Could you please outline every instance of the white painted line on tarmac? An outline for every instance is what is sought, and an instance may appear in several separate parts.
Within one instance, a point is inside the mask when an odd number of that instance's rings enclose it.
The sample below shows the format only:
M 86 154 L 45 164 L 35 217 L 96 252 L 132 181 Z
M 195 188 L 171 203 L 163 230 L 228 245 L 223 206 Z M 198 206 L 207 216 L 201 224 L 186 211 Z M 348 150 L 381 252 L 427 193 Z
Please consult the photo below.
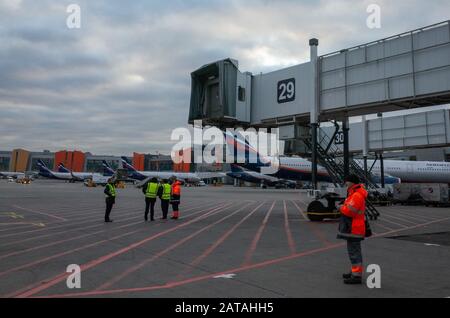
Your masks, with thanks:
M 219 278 L 226 279 L 232 279 L 237 275 L 232 273 L 230 274 L 226 274 L 215 276 L 214 275 L 214 279 L 221 279 Z

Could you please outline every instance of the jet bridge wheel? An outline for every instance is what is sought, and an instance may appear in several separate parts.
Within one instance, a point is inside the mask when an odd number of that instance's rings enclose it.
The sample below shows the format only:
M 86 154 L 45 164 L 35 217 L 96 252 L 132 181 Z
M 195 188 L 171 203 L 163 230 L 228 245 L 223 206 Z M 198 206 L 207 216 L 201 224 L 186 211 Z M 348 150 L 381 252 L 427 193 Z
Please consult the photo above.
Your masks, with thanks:
M 308 207 L 307 212 L 308 218 L 313 222 L 321 222 L 325 219 L 336 219 L 340 217 L 340 213 L 335 211 L 334 210 L 334 209 L 326 206 L 320 201 L 316 200 L 316 201 L 311 202 Z
M 318 201 L 314 201 L 309 204 L 307 211 L 307 214 L 310 221 L 316 222 L 320 222 L 324 220 L 328 209 L 324 206 L 322 202 Z

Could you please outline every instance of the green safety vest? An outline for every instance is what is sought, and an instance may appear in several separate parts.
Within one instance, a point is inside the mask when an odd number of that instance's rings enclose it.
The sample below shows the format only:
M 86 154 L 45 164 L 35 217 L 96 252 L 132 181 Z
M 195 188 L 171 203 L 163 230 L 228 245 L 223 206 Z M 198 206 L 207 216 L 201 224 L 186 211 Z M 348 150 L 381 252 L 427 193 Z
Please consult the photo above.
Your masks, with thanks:
M 115 186 L 111 184 L 107 184 L 108 190 L 109 188 L 109 193 L 110 193 L 112 197 L 116 197 L 116 191 Z
M 163 193 L 161 199 L 164 200 L 170 200 L 171 196 L 171 185 L 169 184 L 164 184 L 162 185 L 163 187 Z
M 155 199 L 157 196 L 158 189 L 159 185 L 158 183 L 148 183 L 148 184 L 145 196 L 148 198 Z

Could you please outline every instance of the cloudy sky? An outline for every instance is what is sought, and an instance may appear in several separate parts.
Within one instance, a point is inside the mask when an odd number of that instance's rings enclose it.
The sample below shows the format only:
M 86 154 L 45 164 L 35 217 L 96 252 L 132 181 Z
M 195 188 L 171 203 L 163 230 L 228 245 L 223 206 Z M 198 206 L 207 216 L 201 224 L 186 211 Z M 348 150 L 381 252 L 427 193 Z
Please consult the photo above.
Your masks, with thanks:
M 241 70 L 256 73 L 269 71 L 307 61 L 309 55 L 308 38 L 315 37 L 320 39 L 319 53 L 323 54 L 449 19 L 450 9 L 448 0 L 369 0 L 324 0 L 320 1 L 280 0 L 96 0 L 0 0 L 0 151 L 20 147 L 33 151 L 75 149 L 101 154 L 130 154 L 134 151 L 168 153 L 171 147 L 170 135 L 173 128 L 186 126 L 190 94 L 190 72 L 207 63 L 231 56 L 239 61 Z M 368 29 L 366 25 L 366 9 L 370 3 L 380 4 L 382 11 L 382 29 Z M 74 2 L 81 7 L 81 29 L 70 29 L 66 27 L 67 7 Z

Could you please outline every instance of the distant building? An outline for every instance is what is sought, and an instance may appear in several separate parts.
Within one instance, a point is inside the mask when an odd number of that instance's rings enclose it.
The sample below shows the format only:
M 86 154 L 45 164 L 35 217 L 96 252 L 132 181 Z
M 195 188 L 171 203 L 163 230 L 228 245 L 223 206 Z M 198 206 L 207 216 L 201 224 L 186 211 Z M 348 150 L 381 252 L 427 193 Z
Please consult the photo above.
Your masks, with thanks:
M 171 156 L 158 154 L 144 154 L 134 153 L 132 161 L 133 165 L 137 170 L 142 171 L 174 171 L 174 164 Z
M 11 152 L 4 151 L 0 151 L 0 171 L 8 171 L 10 170 Z
M 120 157 L 112 156 L 103 156 L 93 155 L 89 153 L 86 153 L 86 159 L 84 169 L 83 171 L 89 172 L 93 172 L 102 173 L 103 171 L 103 161 L 105 161 L 115 170 L 122 167 L 121 166 L 121 159 Z

